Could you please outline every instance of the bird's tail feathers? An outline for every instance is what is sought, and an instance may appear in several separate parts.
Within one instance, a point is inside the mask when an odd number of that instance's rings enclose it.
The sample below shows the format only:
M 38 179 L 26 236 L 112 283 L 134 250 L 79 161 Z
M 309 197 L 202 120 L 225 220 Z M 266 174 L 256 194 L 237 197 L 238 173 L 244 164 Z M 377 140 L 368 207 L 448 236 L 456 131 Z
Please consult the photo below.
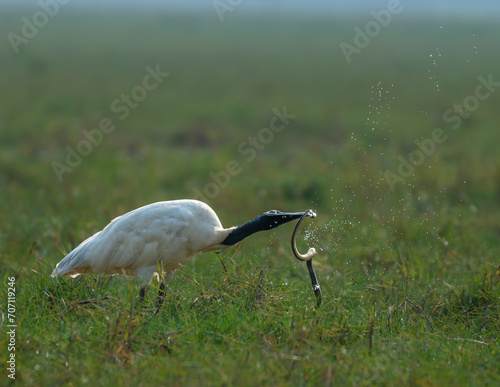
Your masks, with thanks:
M 88 238 L 87 240 L 83 242 L 62 259 L 57 265 L 53 272 L 52 271 L 51 277 L 57 277 L 67 275 L 77 276 L 79 272 L 74 273 L 75 270 L 84 265 L 81 265 L 86 261 L 85 256 L 85 252 L 89 245 L 89 243 L 92 238 Z

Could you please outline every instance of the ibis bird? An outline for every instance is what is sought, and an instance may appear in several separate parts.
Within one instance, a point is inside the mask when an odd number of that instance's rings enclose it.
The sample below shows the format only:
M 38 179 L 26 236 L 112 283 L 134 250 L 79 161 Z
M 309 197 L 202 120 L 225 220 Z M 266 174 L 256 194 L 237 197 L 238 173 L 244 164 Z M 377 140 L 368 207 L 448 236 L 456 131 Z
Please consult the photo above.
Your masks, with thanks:
M 257 232 L 273 229 L 285 223 L 304 216 L 306 212 L 282 212 L 275 210 L 268 211 L 238 227 L 224 228 L 214 210 L 205 203 L 197 200 L 174 200 L 154 203 L 136 209 L 114 219 L 102 230 L 85 240 L 59 262 L 52 273 L 52 277 L 67 276 L 76 276 L 84 273 L 137 275 L 141 287 L 140 298 L 143 299 L 146 286 L 150 283 L 153 276 L 157 272 L 160 283 L 160 294 L 164 294 L 165 287 L 172 278 L 176 270 L 188 262 L 198 253 L 227 248 L 233 246 L 245 238 Z M 163 298 L 157 301 L 158 311 Z

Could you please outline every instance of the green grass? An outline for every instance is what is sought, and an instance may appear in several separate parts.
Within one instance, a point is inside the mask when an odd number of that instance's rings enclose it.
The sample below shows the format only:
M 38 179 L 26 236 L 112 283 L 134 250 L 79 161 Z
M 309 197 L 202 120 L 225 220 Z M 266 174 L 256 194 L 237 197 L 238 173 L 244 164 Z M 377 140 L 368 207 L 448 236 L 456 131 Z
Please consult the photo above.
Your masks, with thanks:
M 367 20 L 268 18 L 263 20 L 245 19 L 235 14 L 222 23 L 216 18 L 138 14 L 97 15 L 66 12 L 53 20 L 15 56 L 6 40 L 0 50 L 2 60 L 0 107 L 0 270 L 5 289 L 0 293 L 1 311 L 6 311 L 7 277 L 16 276 L 17 383 L 21 385 L 133 385 L 206 386 L 451 385 L 494 386 L 500 382 L 499 306 L 500 158 L 498 151 L 498 89 L 455 131 L 442 118 L 445 111 L 474 93 L 480 75 L 500 80 L 497 36 L 500 30 L 496 23 L 443 20 L 396 19 L 347 65 L 338 43 L 353 41 L 355 26 L 363 26 Z M 266 210 L 317 210 L 318 218 L 306 221 L 299 246 L 301 252 L 314 245 L 320 252 L 313 261 L 323 290 L 323 306 L 317 308 L 305 265 L 294 259 L 289 248 L 292 225 L 252 236 L 237 249 L 202 255 L 176 272 L 160 314 L 147 323 L 154 307 L 155 282 L 145 305 L 138 305 L 136 278 L 102 276 L 52 279 L 49 274 L 64 254 L 120 214 L 153 201 L 192 197 L 233 159 L 243 170 L 209 202 L 226 226 L 240 224 Z M 417 149 L 414 141 L 429 138 L 437 126 L 449 136 L 407 179 L 391 190 L 384 177 L 386 170 L 397 171 L 399 158 Z M 106 117 L 118 126 L 59 183 L 51 164 L 65 161 L 67 146 L 76 147 L 86 130 L 94 129 Z M 124 121 L 110 109 L 111 102 L 142 82 L 147 65 L 171 73 Z M 297 117 L 248 163 L 237 147 L 269 124 L 274 108 L 284 108 Z M 0 36 L 20 30 L 22 13 L 1 15 Z M 4 320 L 0 340 L 0 362 L 6 365 L 8 337 Z

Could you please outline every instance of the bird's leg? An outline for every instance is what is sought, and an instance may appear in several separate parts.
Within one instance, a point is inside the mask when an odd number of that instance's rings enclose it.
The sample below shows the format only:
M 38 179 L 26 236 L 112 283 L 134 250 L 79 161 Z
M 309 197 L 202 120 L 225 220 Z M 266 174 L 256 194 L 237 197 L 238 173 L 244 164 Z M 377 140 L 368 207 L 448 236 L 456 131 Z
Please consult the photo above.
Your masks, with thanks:
M 151 280 L 155 272 L 155 267 L 147 267 L 138 270 L 137 277 L 139 288 L 139 302 L 142 306 L 143 305 L 145 300 L 145 296 L 148 290 L 149 285 L 150 287 Z
M 159 288 L 158 297 L 155 303 L 156 308 L 157 308 L 155 313 L 156 315 L 159 311 L 163 303 L 165 296 L 166 284 L 162 281 L 161 280 Z
M 156 309 L 155 311 L 147 321 L 145 324 L 145 326 L 149 324 L 149 323 L 159 312 L 164 300 L 166 292 L 166 286 L 171 280 L 174 274 L 175 270 L 170 272 L 165 276 L 163 277 L 158 276 L 159 284 L 159 291 L 157 300 L 155 302 Z
M 139 296 L 139 300 L 140 304 L 143 304 L 144 303 L 144 299 L 146 292 L 146 286 L 144 286 L 140 288 Z
M 144 325 L 144 326 L 148 325 L 151 320 L 158 314 L 163 303 L 165 296 L 165 292 L 166 286 L 164 282 L 160 280 L 160 284 L 158 296 L 157 300 L 155 302 L 156 309 L 155 311 L 147 321 Z M 142 290 L 144 288 L 141 288 L 141 292 Z

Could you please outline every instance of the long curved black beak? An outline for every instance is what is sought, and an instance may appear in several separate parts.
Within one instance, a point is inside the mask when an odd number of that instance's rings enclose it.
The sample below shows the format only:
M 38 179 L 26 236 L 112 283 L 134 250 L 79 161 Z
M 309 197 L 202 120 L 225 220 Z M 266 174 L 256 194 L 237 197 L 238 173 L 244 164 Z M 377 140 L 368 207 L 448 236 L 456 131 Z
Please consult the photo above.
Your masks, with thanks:
M 301 212 L 283 212 L 275 210 L 270 210 L 258 216 L 254 219 L 233 230 L 221 244 L 226 245 L 233 245 L 245 238 L 257 232 L 262 231 L 270 230 L 290 221 L 301 218 L 307 214 L 308 216 L 315 217 L 315 213 L 311 211 Z
M 312 218 L 316 217 L 316 215 L 313 211 L 299 212 L 283 212 L 275 210 L 271 210 L 261 215 L 262 216 L 266 216 L 272 218 L 277 221 L 278 224 L 282 224 L 293 220 L 298 219 L 304 216 L 309 216 Z

